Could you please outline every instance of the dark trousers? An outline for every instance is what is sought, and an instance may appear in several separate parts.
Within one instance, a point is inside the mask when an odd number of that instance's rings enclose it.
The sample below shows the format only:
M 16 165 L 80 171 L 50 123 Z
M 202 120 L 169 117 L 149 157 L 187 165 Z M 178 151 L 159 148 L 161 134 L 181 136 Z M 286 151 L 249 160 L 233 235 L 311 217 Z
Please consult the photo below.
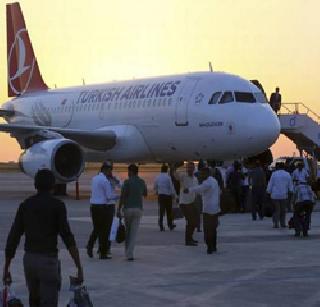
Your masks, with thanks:
M 192 204 L 180 204 L 180 207 L 185 217 L 186 221 L 185 238 L 185 242 L 188 243 L 192 241 L 193 239 L 193 235 L 194 231 L 197 226 L 197 215 L 198 213 L 194 203 L 190 203 Z
M 204 239 L 208 249 L 212 251 L 216 250 L 217 238 L 218 214 L 213 214 L 203 213 L 203 223 Z
M 294 209 L 294 224 L 296 233 L 300 233 L 302 230 L 303 234 L 307 234 L 308 232 L 311 220 L 311 216 L 313 209 L 313 205 L 310 201 L 306 201 L 304 202 L 295 204 Z
M 245 185 L 241 186 L 241 198 L 240 209 L 244 212 L 246 209 L 247 201 L 248 199 L 249 187 L 248 185 Z
M 252 189 L 252 219 L 255 220 L 256 220 L 257 216 L 257 212 L 260 219 L 262 220 L 264 216 L 263 210 L 264 210 L 265 193 L 265 189 L 266 188 L 257 186 L 256 188 L 255 185 Z
M 231 187 L 231 193 L 234 199 L 235 203 L 235 211 L 238 212 L 240 211 L 241 205 L 241 187 L 239 186 L 233 186 L 235 187 Z
M 98 239 L 99 243 L 99 250 L 101 255 L 106 255 L 110 248 L 111 242 L 109 241 L 109 237 L 111 229 L 113 219 L 115 211 L 115 205 L 91 205 L 90 212 L 91 210 L 91 215 L 93 226 L 93 230 L 90 236 L 87 246 L 89 249 L 93 249 L 96 240 Z
M 61 280 L 60 263 L 57 257 L 51 257 L 41 254 L 25 253 L 23 260 L 26 283 L 29 291 L 29 307 L 58 307 L 58 296 L 61 284 Z
M 275 227 L 279 227 L 279 221 L 281 226 L 282 227 L 286 227 L 286 213 L 287 199 L 272 199 L 273 207 L 274 208 L 273 215 L 273 222 Z
M 196 227 L 198 231 L 201 231 L 201 218 L 203 203 L 202 204 L 202 199 L 201 195 L 196 195 L 196 197 L 195 201 L 193 205 L 194 205 L 197 212 L 196 221 Z
M 168 227 L 172 227 L 173 223 L 172 204 L 172 197 L 173 196 L 169 195 L 160 194 L 159 196 L 158 194 L 159 212 L 159 226 L 162 227 L 163 227 L 163 218 L 166 213 L 167 220 L 167 223 Z

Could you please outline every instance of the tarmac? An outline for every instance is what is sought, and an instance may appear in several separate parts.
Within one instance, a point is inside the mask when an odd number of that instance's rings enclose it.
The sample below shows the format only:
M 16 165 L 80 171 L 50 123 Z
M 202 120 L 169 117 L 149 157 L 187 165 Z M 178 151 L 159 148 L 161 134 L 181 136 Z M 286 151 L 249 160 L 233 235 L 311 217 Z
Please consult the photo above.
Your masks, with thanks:
M 62 198 L 66 203 L 70 223 L 80 250 L 85 276 L 85 282 L 94 306 L 102 307 L 107 306 L 236 306 L 320 306 L 320 289 L 319 285 L 320 267 L 319 263 L 320 247 L 320 214 L 317 209 L 312 216 L 312 227 L 308 238 L 294 238 L 292 229 L 273 229 L 270 218 L 253 222 L 249 214 L 228 214 L 221 217 L 218 232 L 218 252 L 207 256 L 202 232 L 194 234 L 200 245 L 196 247 L 184 246 L 184 219 L 176 220 L 177 228 L 173 231 L 160 232 L 157 223 L 157 203 L 152 197 L 145 201 L 144 211 L 135 252 L 135 262 L 129 262 L 125 260 L 123 244 L 112 243 L 113 260 L 88 259 L 85 249 L 88 236 L 92 228 L 89 212 L 88 195 L 92 172 L 82 176 L 80 182 L 81 200 L 74 200 L 74 184 L 69 187 L 70 196 Z M 6 238 L 19 203 L 27 196 L 34 193 L 32 180 L 23 174 L 15 173 L 0 173 L 0 265 L 2 271 Z M 68 277 L 76 273 L 74 265 L 64 246 L 60 243 L 60 252 L 63 280 L 59 306 L 66 306 L 71 296 Z M 11 267 L 14 289 L 26 306 L 28 301 L 22 266 L 23 239 Z M 155 173 L 142 173 L 141 176 L 147 180 L 150 190 Z M 293 214 L 287 213 L 287 219 Z M 125 178 L 124 173 L 119 176 Z

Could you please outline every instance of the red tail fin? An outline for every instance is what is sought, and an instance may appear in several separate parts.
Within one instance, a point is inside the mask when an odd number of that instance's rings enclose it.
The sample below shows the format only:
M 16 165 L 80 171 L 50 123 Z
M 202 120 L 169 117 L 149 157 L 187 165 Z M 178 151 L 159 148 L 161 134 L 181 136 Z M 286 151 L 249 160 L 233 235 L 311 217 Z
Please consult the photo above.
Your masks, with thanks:
M 8 97 L 23 95 L 24 93 L 42 90 L 47 90 L 48 86 L 44 82 L 40 73 L 38 65 L 29 36 L 28 32 L 26 28 L 24 18 L 19 3 L 14 3 L 10 4 L 7 4 L 6 8 L 7 18 L 7 37 L 8 83 Z

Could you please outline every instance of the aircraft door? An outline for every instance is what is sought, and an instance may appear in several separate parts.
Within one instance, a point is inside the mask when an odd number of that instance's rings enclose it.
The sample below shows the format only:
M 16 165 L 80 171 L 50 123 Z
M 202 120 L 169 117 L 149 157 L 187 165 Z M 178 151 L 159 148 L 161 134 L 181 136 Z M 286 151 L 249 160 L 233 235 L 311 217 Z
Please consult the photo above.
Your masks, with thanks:
M 184 80 L 184 85 L 178 97 L 176 102 L 175 113 L 175 125 L 178 126 L 188 126 L 189 122 L 188 121 L 188 106 L 194 92 L 196 86 L 199 81 L 199 79 L 191 78 L 186 78 L 185 82 Z

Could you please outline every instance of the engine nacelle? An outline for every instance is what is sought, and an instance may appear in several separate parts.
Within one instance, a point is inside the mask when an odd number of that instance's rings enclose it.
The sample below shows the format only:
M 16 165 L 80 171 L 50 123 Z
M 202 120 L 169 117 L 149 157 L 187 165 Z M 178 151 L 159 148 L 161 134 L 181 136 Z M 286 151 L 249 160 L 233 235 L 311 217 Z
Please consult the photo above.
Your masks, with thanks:
M 50 140 L 46 140 L 35 144 L 24 152 L 20 157 L 20 166 L 23 172 L 33 178 L 39 169 L 47 168 L 53 172 L 58 182 L 64 183 L 76 180 L 80 175 L 84 168 L 84 158 L 83 153 L 79 145 L 72 140 L 64 139 L 54 139 Z

